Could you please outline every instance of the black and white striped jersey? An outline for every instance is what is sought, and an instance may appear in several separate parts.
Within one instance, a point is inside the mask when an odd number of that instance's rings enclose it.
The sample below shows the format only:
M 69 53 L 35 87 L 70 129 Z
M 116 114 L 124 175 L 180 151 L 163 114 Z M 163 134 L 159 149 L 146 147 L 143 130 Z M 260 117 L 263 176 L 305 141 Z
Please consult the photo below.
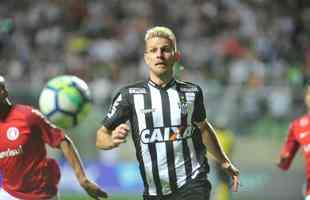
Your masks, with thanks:
M 114 129 L 116 126 L 129 120 L 131 125 L 131 129 L 136 150 L 136 155 L 139 162 L 140 172 L 143 179 L 145 190 L 143 195 L 158 196 L 167 195 L 175 191 L 187 182 L 194 178 L 200 173 L 207 173 L 209 169 L 207 159 L 205 155 L 206 149 L 202 142 L 202 137 L 199 129 L 193 123 L 204 121 L 206 117 L 202 92 L 200 87 L 194 84 L 173 79 L 163 88 L 158 86 L 150 80 L 138 83 L 122 88 L 116 95 L 110 108 L 108 113 L 103 121 L 103 125 L 109 129 Z

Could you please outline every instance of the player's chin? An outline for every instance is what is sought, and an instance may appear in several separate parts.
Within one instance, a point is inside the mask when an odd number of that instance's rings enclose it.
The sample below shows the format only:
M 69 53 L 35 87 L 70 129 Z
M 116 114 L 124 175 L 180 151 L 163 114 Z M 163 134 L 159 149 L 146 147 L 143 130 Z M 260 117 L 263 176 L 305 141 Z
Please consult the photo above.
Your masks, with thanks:
M 157 75 L 161 75 L 166 73 L 167 72 L 167 68 L 165 67 L 156 67 L 156 70 L 155 68 L 154 73 Z
M 165 64 L 158 64 L 154 66 L 157 68 L 155 69 L 160 70 L 165 70 L 169 67 Z

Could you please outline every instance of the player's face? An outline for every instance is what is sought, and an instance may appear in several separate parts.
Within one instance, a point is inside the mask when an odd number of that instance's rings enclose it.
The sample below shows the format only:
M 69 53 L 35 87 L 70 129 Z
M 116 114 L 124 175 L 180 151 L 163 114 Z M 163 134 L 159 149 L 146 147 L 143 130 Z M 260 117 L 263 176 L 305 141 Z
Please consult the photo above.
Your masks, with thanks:
M 146 63 L 149 65 L 150 69 L 150 75 L 153 75 L 157 77 L 172 77 L 173 73 L 173 64 L 175 63 L 176 59 L 176 53 L 174 49 L 173 43 L 169 39 L 161 37 L 153 37 L 146 41 L 146 50 L 144 56 Z

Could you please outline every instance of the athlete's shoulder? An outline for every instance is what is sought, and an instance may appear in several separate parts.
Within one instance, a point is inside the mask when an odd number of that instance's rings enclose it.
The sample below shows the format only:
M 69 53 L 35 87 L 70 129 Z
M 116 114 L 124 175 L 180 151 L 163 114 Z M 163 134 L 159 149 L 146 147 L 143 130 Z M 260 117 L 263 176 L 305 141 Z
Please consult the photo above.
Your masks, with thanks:
M 31 106 L 27 105 L 19 104 L 15 104 L 14 106 L 13 104 L 12 111 L 15 113 L 21 115 L 29 115 L 32 111 L 33 108 Z
M 13 106 L 13 109 L 15 113 L 15 115 L 22 116 L 26 117 L 24 118 L 30 120 L 31 118 L 38 116 L 41 118 L 44 118 L 44 115 L 37 109 L 29 105 L 28 105 L 17 104 Z
M 201 91 L 201 90 L 200 86 L 194 83 L 185 81 L 177 80 L 176 81 L 176 82 L 179 87 L 180 91 L 185 92 L 197 92 Z
M 26 121 L 30 121 L 32 117 L 34 108 L 32 106 L 20 104 L 14 104 L 12 107 L 8 116 L 8 118 L 12 120 L 13 119 L 20 119 Z

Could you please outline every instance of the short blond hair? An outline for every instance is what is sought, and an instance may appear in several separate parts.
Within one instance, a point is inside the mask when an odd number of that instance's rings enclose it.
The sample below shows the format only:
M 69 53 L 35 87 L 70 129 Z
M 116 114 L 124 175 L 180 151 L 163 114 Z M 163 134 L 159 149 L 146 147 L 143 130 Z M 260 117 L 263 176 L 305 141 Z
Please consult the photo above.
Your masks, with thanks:
M 174 47 L 174 50 L 177 51 L 176 37 L 172 30 L 166 27 L 162 26 L 156 26 L 148 30 L 147 31 L 145 35 L 145 42 L 150 39 L 156 37 L 160 37 L 169 39 L 172 43 Z

